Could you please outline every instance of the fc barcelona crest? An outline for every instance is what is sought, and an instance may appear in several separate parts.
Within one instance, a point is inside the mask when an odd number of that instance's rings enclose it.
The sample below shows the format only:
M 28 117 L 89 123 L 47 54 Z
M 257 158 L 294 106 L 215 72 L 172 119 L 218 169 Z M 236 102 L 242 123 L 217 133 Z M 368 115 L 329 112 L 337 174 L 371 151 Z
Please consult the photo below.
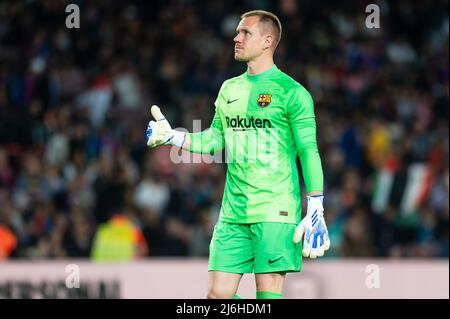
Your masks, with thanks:
M 271 100 L 271 94 L 260 94 L 259 97 L 258 101 L 258 105 L 261 107 L 266 107 L 270 104 Z

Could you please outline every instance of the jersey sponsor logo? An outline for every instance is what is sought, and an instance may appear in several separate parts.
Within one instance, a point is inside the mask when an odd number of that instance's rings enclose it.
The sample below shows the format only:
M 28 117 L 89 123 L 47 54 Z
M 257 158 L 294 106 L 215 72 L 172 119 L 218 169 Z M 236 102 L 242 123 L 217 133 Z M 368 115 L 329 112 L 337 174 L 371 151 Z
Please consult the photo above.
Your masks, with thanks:
M 270 259 L 268 260 L 269 264 L 270 264 L 274 263 L 282 258 L 283 257 L 280 257 L 276 259 Z
M 227 102 L 227 104 L 230 104 L 240 99 L 238 98 L 239 99 L 234 99 L 232 100 L 228 99 Z
M 252 116 L 250 118 L 240 117 L 239 115 L 235 118 L 231 118 L 227 116 L 226 115 L 226 119 L 227 127 L 230 128 L 238 129 L 259 128 L 272 128 L 272 124 L 270 120 L 269 119 L 265 119 L 255 118 Z
M 279 211 L 279 216 L 288 216 L 288 212 L 286 211 Z
M 260 94 L 257 102 L 260 107 L 267 107 L 271 102 L 271 94 Z

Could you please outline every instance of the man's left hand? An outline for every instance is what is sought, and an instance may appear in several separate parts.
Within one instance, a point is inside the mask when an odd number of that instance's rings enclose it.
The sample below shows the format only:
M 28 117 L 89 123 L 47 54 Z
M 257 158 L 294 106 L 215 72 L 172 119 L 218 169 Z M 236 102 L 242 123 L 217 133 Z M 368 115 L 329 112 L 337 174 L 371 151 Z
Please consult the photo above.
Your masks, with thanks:
M 305 235 L 303 243 L 303 248 L 302 252 L 304 257 L 314 258 L 323 256 L 325 251 L 329 249 L 330 245 L 329 237 L 323 214 L 323 195 L 317 195 L 313 196 L 307 196 L 307 213 L 298 226 L 296 227 L 293 239 L 294 243 L 299 243 L 303 235 Z

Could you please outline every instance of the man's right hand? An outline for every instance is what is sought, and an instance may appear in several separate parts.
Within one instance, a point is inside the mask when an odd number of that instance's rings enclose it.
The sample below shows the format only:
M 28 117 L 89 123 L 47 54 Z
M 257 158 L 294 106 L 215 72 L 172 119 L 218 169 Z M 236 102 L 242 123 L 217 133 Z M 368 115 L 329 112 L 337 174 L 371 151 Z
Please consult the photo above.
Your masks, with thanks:
M 170 125 L 161 112 L 159 107 L 156 105 L 151 106 L 151 113 L 155 121 L 151 120 L 148 124 L 146 132 L 146 138 L 147 146 L 151 147 L 151 148 L 163 145 L 173 145 L 177 146 L 181 148 L 186 137 L 186 133 L 173 130 Z

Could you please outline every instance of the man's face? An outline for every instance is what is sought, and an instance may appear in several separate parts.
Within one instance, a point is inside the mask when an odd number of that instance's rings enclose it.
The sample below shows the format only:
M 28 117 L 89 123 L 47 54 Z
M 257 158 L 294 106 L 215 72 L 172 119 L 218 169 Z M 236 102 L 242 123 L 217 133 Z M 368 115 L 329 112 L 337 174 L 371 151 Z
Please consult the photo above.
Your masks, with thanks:
M 259 24 L 259 16 L 250 16 L 242 19 L 239 24 L 236 30 L 236 35 L 234 39 L 235 45 L 234 58 L 238 61 L 242 61 L 247 62 L 261 55 L 264 51 L 264 47 L 267 47 L 266 39 L 266 35 L 262 35 Z

